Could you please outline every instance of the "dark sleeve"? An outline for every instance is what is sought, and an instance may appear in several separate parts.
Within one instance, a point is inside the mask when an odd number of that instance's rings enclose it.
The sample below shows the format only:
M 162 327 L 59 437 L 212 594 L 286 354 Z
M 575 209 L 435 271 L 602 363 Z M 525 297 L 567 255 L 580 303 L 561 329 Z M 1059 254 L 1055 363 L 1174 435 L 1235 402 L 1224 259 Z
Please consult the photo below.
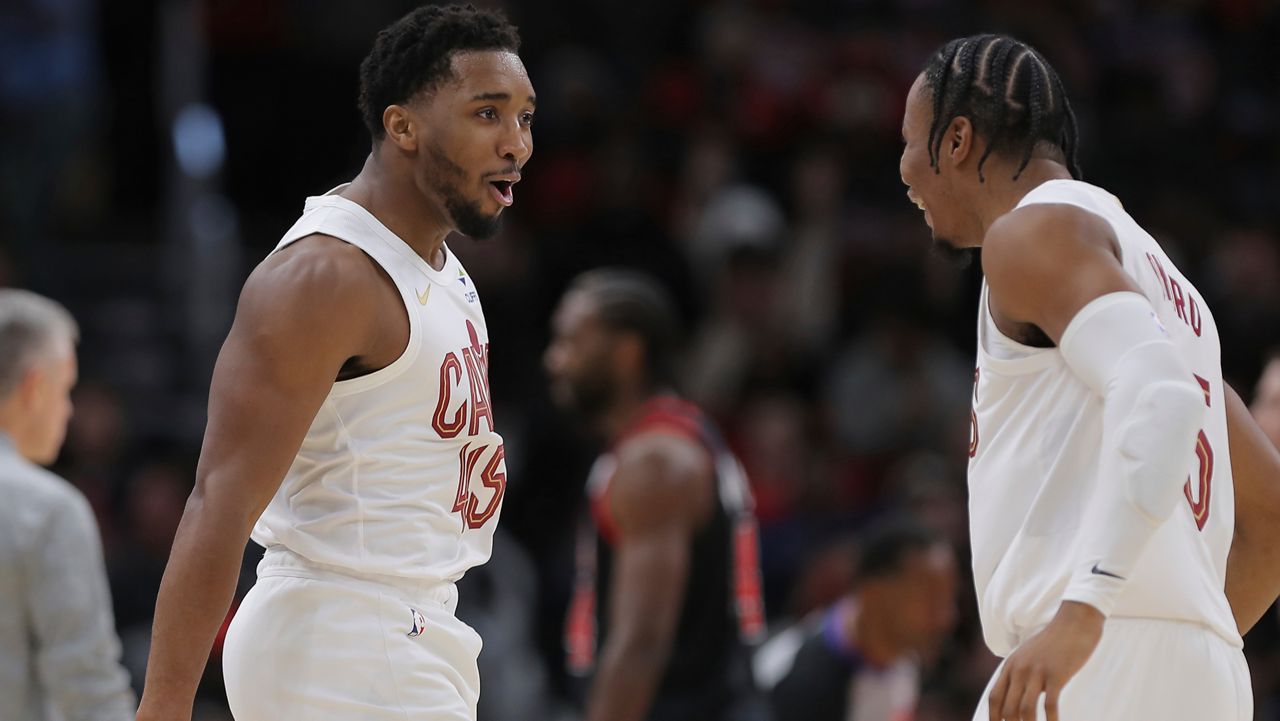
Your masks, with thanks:
M 47 698 L 67 721 L 131 721 L 137 709 L 128 676 L 119 661 L 121 648 L 115 631 L 99 533 L 89 505 L 82 497 L 68 495 L 52 507 L 27 560 L 25 585 L 34 639 L 36 668 Z
M 776 721 L 845 721 L 847 709 L 851 707 L 849 695 L 854 671 L 847 660 L 832 652 L 827 646 L 820 633 L 810 633 L 796 655 L 792 667 L 769 693 Z

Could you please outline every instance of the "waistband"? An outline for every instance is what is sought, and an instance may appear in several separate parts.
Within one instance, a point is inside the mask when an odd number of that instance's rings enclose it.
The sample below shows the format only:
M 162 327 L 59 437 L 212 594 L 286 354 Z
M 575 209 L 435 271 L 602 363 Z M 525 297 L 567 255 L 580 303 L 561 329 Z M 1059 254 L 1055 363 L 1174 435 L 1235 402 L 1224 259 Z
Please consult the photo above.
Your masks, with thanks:
M 1203 621 L 1186 619 L 1130 616 L 1111 616 L 1105 619 L 1105 627 L 1115 628 L 1137 626 L 1161 625 L 1190 632 L 1202 632 L 1220 640 L 1227 646 L 1237 649 L 1243 649 L 1243 641 L 1238 635 L 1234 637 L 1224 636 L 1222 632 L 1213 626 Z M 1045 623 L 1037 626 L 1015 637 L 1016 641 L 1013 647 L 1015 649 L 1028 639 L 1042 631 L 1049 624 Z
M 432 603 L 452 614 L 456 611 L 458 596 L 456 584 L 450 582 L 361 572 L 354 569 L 313 562 L 282 546 L 274 545 L 267 548 L 257 567 L 257 578 L 276 577 L 290 577 L 324 581 L 364 591 L 372 589 L 389 593 L 413 604 Z

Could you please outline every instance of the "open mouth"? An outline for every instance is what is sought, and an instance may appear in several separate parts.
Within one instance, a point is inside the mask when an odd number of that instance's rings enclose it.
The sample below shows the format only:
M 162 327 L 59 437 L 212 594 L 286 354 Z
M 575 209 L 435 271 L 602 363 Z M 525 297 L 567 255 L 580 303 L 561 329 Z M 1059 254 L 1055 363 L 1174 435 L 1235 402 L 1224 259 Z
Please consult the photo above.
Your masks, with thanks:
M 512 205 L 514 201 L 512 186 L 515 184 L 511 181 L 503 180 L 490 181 L 491 193 L 501 206 L 508 207 Z

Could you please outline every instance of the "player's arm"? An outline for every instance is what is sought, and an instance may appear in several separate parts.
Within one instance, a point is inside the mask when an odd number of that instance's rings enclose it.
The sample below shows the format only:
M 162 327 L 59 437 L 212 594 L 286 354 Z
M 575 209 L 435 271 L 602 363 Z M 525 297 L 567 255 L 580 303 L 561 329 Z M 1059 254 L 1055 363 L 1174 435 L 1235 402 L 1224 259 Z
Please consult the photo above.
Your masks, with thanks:
M 1142 550 L 1182 498 L 1182 488 L 1204 417 L 1203 393 L 1157 321 L 1153 308 L 1121 266 L 1113 230 L 1102 218 L 1074 206 L 1047 204 L 1017 209 L 990 227 L 982 252 L 993 313 L 1008 325 L 1033 324 L 1053 339 L 1070 369 L 1103 400 L 1104 447 L 1098 487 L 1088 507 L 1071 576 L 1056 617 L 1041 633 L 1024 642 L 1008 659 L 990 697 L 990 719 L 1034 719 L 1036 701 L 1043 690 L 1049 719 L 1057 721 L 1057 693 L 1087 660 L 1100 637 L 1103 620 L 1109 614 Z
M 709 516 L 714 500 L 713 471 L 706 451 L 686 438 L 655 432 L 636 437 L 618 450 L 619 465 L 610 487 L 610 507 L 618 527 L 607 613 L 607 634 L 588 700 L 586 721 L 639 721 L 645 718 L 668 662 L 684 600 L 690 568 L 693 537 L 697 529 Z
M 195 483 L 178 530 L 158 596 L 144 693 L 138 719 L 173 721 L 190 718 L 194 695 L 213 641 L 232 600 L 244 548 L 254 523 L 275 493 L 343 364 L 367 346 L 376 289 L 369 284 L 379 279 L 359 250 L 329 237 L 313 237 L 268 258 L 246 281 L 232 327 L 219 355 L 211 382 L 208 421 Z
M 1229 449 L 1234 483 L 1236 519 L 1234 536 L 1228 559 L 1226 578 L 1226 593 L 1241 634 L 1246 633 L 1261 617 L 1280 594 L 1280 453 L 1256 424 L 1248 409 L 1232 388 L 1224 385 Z

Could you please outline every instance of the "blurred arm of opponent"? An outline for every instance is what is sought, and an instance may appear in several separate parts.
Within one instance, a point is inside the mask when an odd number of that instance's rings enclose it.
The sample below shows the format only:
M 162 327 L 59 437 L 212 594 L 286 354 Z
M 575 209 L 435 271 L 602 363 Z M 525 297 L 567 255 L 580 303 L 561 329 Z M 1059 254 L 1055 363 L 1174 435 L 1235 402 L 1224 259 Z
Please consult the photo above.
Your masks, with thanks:
M 280 485 L 318 411 L 345 363 L 377 346 L 377 314 L 390 290 L 369 258 L 355 247 L 328 236 L 312 236 L 267 258 L 246 280 L 233 325 L 217 359 L 210 390 L 208 421 L 194 487 L 176 535 L 158 597 L 144 691 L 138 721 L 191 719 L 194 696 L 214 639 L 232 601 L 243 551 L 252 527 Z
M 1252 628 L 1280 594 L 1280 453 L 1257 425 L 1247 408 L 1235 391 L 1226 387 L 1226 411 L 1229 449 L 1234 482 L 1236 517 L 1234 536 L 1228 559 L 1226 578 L 1226 592 L 1241 635 Z
M 612 481 L 608 498 L 619 532 L 610 582 L 607 633 L 587 703 L 586 721 L 640 721 L 647 717 L 670 658 L 689 579 L 694 534 L 710 517 L 714 496 L 714 470 L 706 450 L 689 439 L 655 431 L 632 438 L 618 450 L 618 468 Z

